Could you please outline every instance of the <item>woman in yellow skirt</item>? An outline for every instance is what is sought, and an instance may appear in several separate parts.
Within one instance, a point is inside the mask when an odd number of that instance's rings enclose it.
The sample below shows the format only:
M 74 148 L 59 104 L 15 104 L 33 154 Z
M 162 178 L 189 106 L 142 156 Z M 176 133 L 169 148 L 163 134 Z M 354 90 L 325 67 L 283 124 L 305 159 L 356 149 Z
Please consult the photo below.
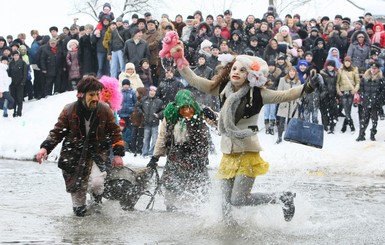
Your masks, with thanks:
M 258 117 L 263 105 L 268 104 L 285 102 L 297 99 L 305 93 L 311 93 L 320 81 L 313 80 L 309 83 L 284 91 L 267 90 L 264 85 L 267 81 L 266 76 L 268 72 L 267 63 L 261 58 L 243 55 L 233 56 L 229 54 L 221 55 L 219 59 L 223 67 L 217 76 L 210 80 L 197 76 L 189 67 L 184 57 L 182 45 L 180 41 L 171 53 L 180 73 L 189 84 L 201 91 L 214 95 L 219 95 L 221 106 L 219 114 L 218 127 L 221 134 L 221 150 L 223 154 L 219 169 L 218 176 L 222 182 L 224 221 L 229 224 L 235 222 L 231 215 L 231 206 L 254 206 L 269 203 L 283 203 L 284 219 L 289 222 L 295 213 L 294 201 L 295 193 L 287 192 L 278 194 L 258 193 L 250 193 L 256 176 L 264 174 L 268 171 L 269 164 L 262 159 L 259 153 L 262 149 L 257 136 L 257 127 Z

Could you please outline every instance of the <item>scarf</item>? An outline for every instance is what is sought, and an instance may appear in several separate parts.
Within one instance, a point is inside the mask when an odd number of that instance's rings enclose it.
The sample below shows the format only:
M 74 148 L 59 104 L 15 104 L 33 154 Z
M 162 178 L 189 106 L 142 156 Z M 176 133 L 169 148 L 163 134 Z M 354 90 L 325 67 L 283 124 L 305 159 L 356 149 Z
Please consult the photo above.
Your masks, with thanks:
M 250 86 L 247 84 L 240 88 L 238 91 L 234 92 L 231 82 L 228 82 L 226 86 L 221 94 L 226 96 L 226 100 L 220 112 L 219 123 L 219 129 L 220 133 L 225 135 L 230 138 L 234 138 L 239 139 L 245 138 L 255 134 L 251 129 L 246 129 L 240 130 L 235 124 L 235 114 L 238 107 L 240 103 L 242 98 L 250 91 Z
M 56 55 L 57 51 L 57 47 L 51 47 L 51 50 L 54 55 Z

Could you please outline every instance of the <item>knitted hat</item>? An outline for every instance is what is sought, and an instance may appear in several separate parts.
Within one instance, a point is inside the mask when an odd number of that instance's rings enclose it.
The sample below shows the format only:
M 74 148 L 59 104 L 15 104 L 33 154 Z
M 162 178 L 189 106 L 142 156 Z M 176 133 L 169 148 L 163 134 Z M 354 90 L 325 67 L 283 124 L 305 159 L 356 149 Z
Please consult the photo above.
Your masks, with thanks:
M 133 14 L 131 18 L 134 19 L 134 18 L 138 19 L 139 18 L 138 14 Z
M 106 3 L 103 5 L 103 9 L 107 7 L 108 8 L 111 10 L 111 4 L 110 3 Z
M 123 18 L 121 17 L 117 17 L 116 22 L 123 22 Z
M 336 65 L 336 64 L 334 60 L 327 60 L 326 62 L 328 67 L 329 66 L 333 66 L 335 69 Z
M 303 65 L 307 67 L 308 67 L 308 62 L 305 60 L 299 60 L 298 63 L 298 67 L 302 65 Z
M 9 61 L 8 57 L 4 55 L 2 56 L 1 57 L 1 61 L 5 60 Z
M 289 31 L 289 27 L 287 26 L 282 26 L 279 28 L 279 32 L 283 32 L 281 31 L 286 30 L 288 33 Z
M 130 81 L 128 79 L 124 79 L 122 82 L 122 86 L 127 85 L 131 85 Z
M 171 121 L 172 123 L 176 123 L 181 116 L 179 113 L 179 109 L 184 106 L 188 106 L 193 107 L 194 111 L 194 115 L 199 115 L 201 110 L 199 105 L 193 95 L 191 91 L 185 89 L 181 89 L 183 90 L 178 91 L 175 97 L 175 102 L 169 102 L 164 111 L 164 116 L 167 121 Z

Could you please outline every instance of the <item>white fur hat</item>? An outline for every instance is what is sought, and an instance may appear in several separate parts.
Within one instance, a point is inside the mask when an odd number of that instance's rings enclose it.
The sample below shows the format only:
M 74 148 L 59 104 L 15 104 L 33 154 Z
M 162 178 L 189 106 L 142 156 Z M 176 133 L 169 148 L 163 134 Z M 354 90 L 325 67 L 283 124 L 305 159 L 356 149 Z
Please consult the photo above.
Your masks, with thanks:
M 245 66 L 248 72 L 253 71 L 261 72 L 266 76 L 268 73 L 268 66 L 265 60 L 262 59 L 258 57 L 246 55 L 237 55 L 236 57 L 236 61 L 238 61 L 244 66 Z M 254 64 L 257 63 L 257 65 Z M 259 69 L 258 67 L 259 65 Z
M 283 31 L 281 30 L 287 30 L 285 31 L 289 32 L 289 27 L 287 26 L 281 26 L 279 29 L 279 33 Z
M 72 49 L 72 44 L 75 43 L 78 47 L 79 43 L 76 39 L 70 39 L 72 40 L 68 41 L 67 46 L 67 50 L 71 51 Z
M 211 49 L 212 44 L 213 43 L 208 40 L 206 38 L 200 45 L 201 49 L 208 47 L 210 47 Z

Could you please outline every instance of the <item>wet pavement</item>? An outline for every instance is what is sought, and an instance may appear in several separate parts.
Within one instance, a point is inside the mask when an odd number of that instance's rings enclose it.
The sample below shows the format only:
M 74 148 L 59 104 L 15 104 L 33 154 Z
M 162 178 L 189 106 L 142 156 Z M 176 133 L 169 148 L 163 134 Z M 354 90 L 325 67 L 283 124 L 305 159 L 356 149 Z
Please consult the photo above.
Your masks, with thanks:
M 203 207 L 172 213 L 166 212 L 162 196 L 156 196 L 154 210 L 145 210 L 150 198 L 142 195 L 134 211 L 123 211 L 117 202 L 106 200 L 101 213 L 81 218 L 73 216 L 70 197 L 65 191 L 64 184 L 61 174 L 55 163 L 46 163 L 40 166 L 35 162 L 7 160 L 0 160 L 0 188 L 1 192 L 0 205 L 0 243 L 23 244 L 172 244 L 328 244 L 385 244 L 384 226 L 385 212 L 385 178 L 373 176 L 327 175 L 320 173 L 297 174 L 293 173 L 273 173 L 257 178 L 253 191 L 272 192 L 291 190 L 297 192 L 296 205 L 296 214 L 291 222 L 284 221 L 280 205 L 266 205 L 258 207 L 250 207 L 234 208 L 233 213 L 239 225 L 235 227 L 227 227 L 221 222 L 220 207 L 220 191 L 218 183 L 213 176 L 215 172 L 211 171 L 213 186 L 209 204 Z

